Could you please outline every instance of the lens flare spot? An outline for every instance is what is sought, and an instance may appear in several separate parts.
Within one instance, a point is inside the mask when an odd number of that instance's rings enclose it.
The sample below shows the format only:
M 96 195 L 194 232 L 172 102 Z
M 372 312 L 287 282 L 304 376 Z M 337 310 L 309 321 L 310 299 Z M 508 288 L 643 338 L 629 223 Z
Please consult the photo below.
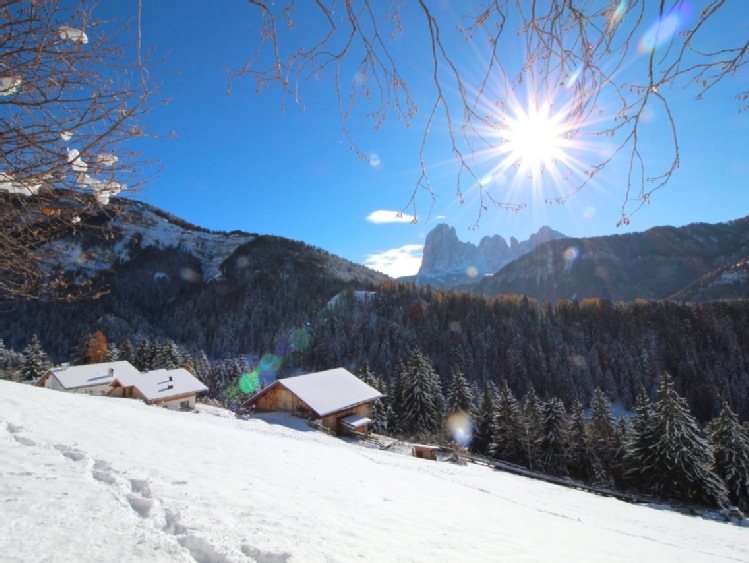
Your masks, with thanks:
M 615 27 L 623 18 L 626 12 L 627 6 L 627 0 L 621 0 L 611 14 L 608 22 L 609 28 Z
M 449 415 L 446 420 L 446 428 L 448 433 L 459 446 L 466 447 L 472 442 L 472 434 L 473 430 L 471 417 L 466 412 L 459 411 Z
M 462 330 L 460 323 L 456 321 L 450 321 L 449 326 L 450 330 L 456 333 L 460 333 Z
M 200 275 L 196 271 L 188 267 L 184 267 L 180 269 L 179 276 L 183 281 L 192 282 L 196 282 L 200 280 Z
M 245 269 L 249 267 L 250 263 L 249 258 L 246 256 L 238 256 L 235 260 L 235 266 L 239 269 Z
M 579 251 L 577 247 L 572 246 L 565 249 L 563 255 L 567 266 L 571 265 L 577 258 L 579 254 Z
M 380 157 L 377 153 L 373 153 L 369 158 L 369 162 L 372 167 L 376 168 L 380 167 L 381 163 L 381 161 Z
M 251 394 L 257 391 L 260 386 L 260 382 L 258 374 L 255 369 L 254 371 L 243 374 L 239 382 L 239 388 L 243 393 L 247 394 Z
M 297 328 L 292 331 L 289 337 L 289 347 L 291 352 L 301 352 L 309 347 L 311 340 L 310 334 L 308 330 Z
M 597 209 L 594 206 L 590 205 L 585 207 L 583 211 L 583 215 L 586 219 L 590 219 L 594 218 L 597 213 Z
M 668 42 L 684 28 L 691 14 L 691 10 L 687 4 L 681 4 L 666 15 L 653 23 L 643 35 L 640 40 L 639 47 L 640 52 L 647 53 Z
M 582 71 L 582 67 L 577 67 L 574 71 L 567 79 L 565 83 L 565 87 L 569 89 L 573 87 L 578 80 L 580 76 Z
M 469 266 L 466 270 L 466 275 L 471 278 L 473 278 L 477 276 L 478 275 L 478 271 L 477 267 L 473 266 Z

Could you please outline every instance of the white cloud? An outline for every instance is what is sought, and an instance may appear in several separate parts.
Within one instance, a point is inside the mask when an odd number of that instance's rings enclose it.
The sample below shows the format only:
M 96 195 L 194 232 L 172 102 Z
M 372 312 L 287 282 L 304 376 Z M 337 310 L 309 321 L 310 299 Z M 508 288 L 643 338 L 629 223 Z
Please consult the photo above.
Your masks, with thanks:
M 387 223 L 394 223 L 398 222 L 403 223 L 412 223 L 416 222 L 415 216 L 410 215 L 395 211 L 385 210 L 378 210 L 369 214 L 366 219 L 370 222 L 378 224 Z
M 395 277 L 399 277 L 411 275 L 415 275 L 420 268 L 423 250 L 423 245 L 406 245 L 399 248 L 391 249 L 380 253 L 367 256 L 364 262 L 366 266 L 382 273 Z

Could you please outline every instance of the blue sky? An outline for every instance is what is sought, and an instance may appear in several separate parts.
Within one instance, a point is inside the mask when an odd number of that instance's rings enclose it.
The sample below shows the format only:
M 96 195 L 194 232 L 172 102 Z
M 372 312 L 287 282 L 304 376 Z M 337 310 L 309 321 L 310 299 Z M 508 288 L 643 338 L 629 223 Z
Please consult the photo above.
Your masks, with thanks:
M 145 125 L 153 133 L 174 138 L 149 140 L 142 145 L 146 157 L 160 160 L 160 170 L 136 197 L 205 228 L 277 235 L 309 243 L 357 263 L 366 263 L 393 275 L 415 274 L 426 234 L 441 221 L 455 227 L 460 239 L 477 243 L 483 236 L 497 234 L 522 240 L 545 224 L 570 236 L 591 236 L 642 230 L 658 225 L 682 225 L 694 222 L 721 222 L 749 215 L 749 115 L 739 114 L 735 93 L 749 89 L 749 68 L 741 71 L 697 103 L 694 90 L 677 87 L 667 92 L 679 130 L 681 165 L 668 185 L 653 196 L 652 202 L 637 213 L 628 227 L 615 228 L 623 198 L 622 163 L 615 165 L 565 205 L 549 205 L 531 188 L 516 180 L 513 192 L 529 206 L 517 214 L 489 207 L 474 230 L 478 208 L 470 192 L 462 205 L 455 196 L 455 175 L 451 167 L 437 164 L 449 161 L 450 152 L 435 141 L 429 153 L 433 156 L 432 184 L 439 197 L 430 212 L 431 200 L 425 196 L 417 200 L 417 224 L 373 221 L 378 212 L 404 209 L 418 176 L 419 119 L 408 129 L 392 118 L 377 132 L 356 113 L 349 124 L 363 150 L 376 157 L 370 163 L 357 159 L 342 135 L 333 83 L 328 75 L 304 86 L 304 108 L 283 97 L 273 88 L 259 94 L 250 80 L 238 80 L 227 96 L 228 68 L 238 68 L 249 58 L 256 41 L 251 31 L 260 26 L 247 2 L 210 3 L 194 0 L 163 2 L 144 0 L 142 12 L 142 44 L 167 57 L 161 95 L 171 100 L 149 113 Z M 414 77 L 411 88 L 419 98 L 419 83 L 429 71 L 420 49 L 420 35 L 407 27 L 413 21 L 406 13 L 404 33 L 396 50 L 405 55 L 403 65 Z M 749 2 L 735 2 L 730 17 L 711 30 L 717 40 L 745 41 L 749 24 Z M 136 0 L 101 4 L 95 13 L 101 18 L 122 21 L 136 17 Z M 647 156 L 657 162 L 664 157 L 658 140 L 645 139 Z M 648 118 L 653 126 L 663 123 L 665 116 L 656 109 Z M 450 3 L 440 3 L 436 9 L 444 16 L 451 13 Z M 634 53 L 632 67 L 642 63 L 644 55 Z M 466 47 L 465 63 L 470 70 L 472 51 Z M 695 15 L 701 3 L 693 2 Z

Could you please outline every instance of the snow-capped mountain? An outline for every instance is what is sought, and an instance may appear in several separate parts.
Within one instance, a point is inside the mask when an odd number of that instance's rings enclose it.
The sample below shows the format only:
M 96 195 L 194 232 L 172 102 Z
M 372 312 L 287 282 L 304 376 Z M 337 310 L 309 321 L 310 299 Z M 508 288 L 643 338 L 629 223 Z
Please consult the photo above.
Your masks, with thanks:
M 502 267 L 529 252 L 539 244 L 552 240 L 565 238 L 565 235 L 547 227 L 543 227 L 524 241 L 519 242 L 515 237 L 511 237 L 509 243 L 499 235 L 483 237 L 478 245 L 468 242 L 463 242 L 458 239 L 455 228 L 443 223 L 435 227 L 426 237 L 421 266 L 418 273 L 413 279 L 418 284 L 429 284 L 435 287 L 462 287 L 477 283 L 485 276 L 499 271 Z

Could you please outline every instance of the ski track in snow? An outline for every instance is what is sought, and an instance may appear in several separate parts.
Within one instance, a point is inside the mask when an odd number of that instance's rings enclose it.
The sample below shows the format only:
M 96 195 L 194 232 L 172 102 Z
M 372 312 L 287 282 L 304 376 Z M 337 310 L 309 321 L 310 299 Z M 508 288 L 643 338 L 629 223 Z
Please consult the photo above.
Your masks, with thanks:
M 199 414 L 171 412 L 128 400 L 72 395 L 0 381 L 0 545 L 0 561 L 196 561 L 200 562 L 393 561 L 749 561 L 749 530 L 626 503 L 477 466 L 431 462 L 338 440 L 308 428 L 301 420 L 275 415 L 239 420 L 226 411 L 207 407 Z

